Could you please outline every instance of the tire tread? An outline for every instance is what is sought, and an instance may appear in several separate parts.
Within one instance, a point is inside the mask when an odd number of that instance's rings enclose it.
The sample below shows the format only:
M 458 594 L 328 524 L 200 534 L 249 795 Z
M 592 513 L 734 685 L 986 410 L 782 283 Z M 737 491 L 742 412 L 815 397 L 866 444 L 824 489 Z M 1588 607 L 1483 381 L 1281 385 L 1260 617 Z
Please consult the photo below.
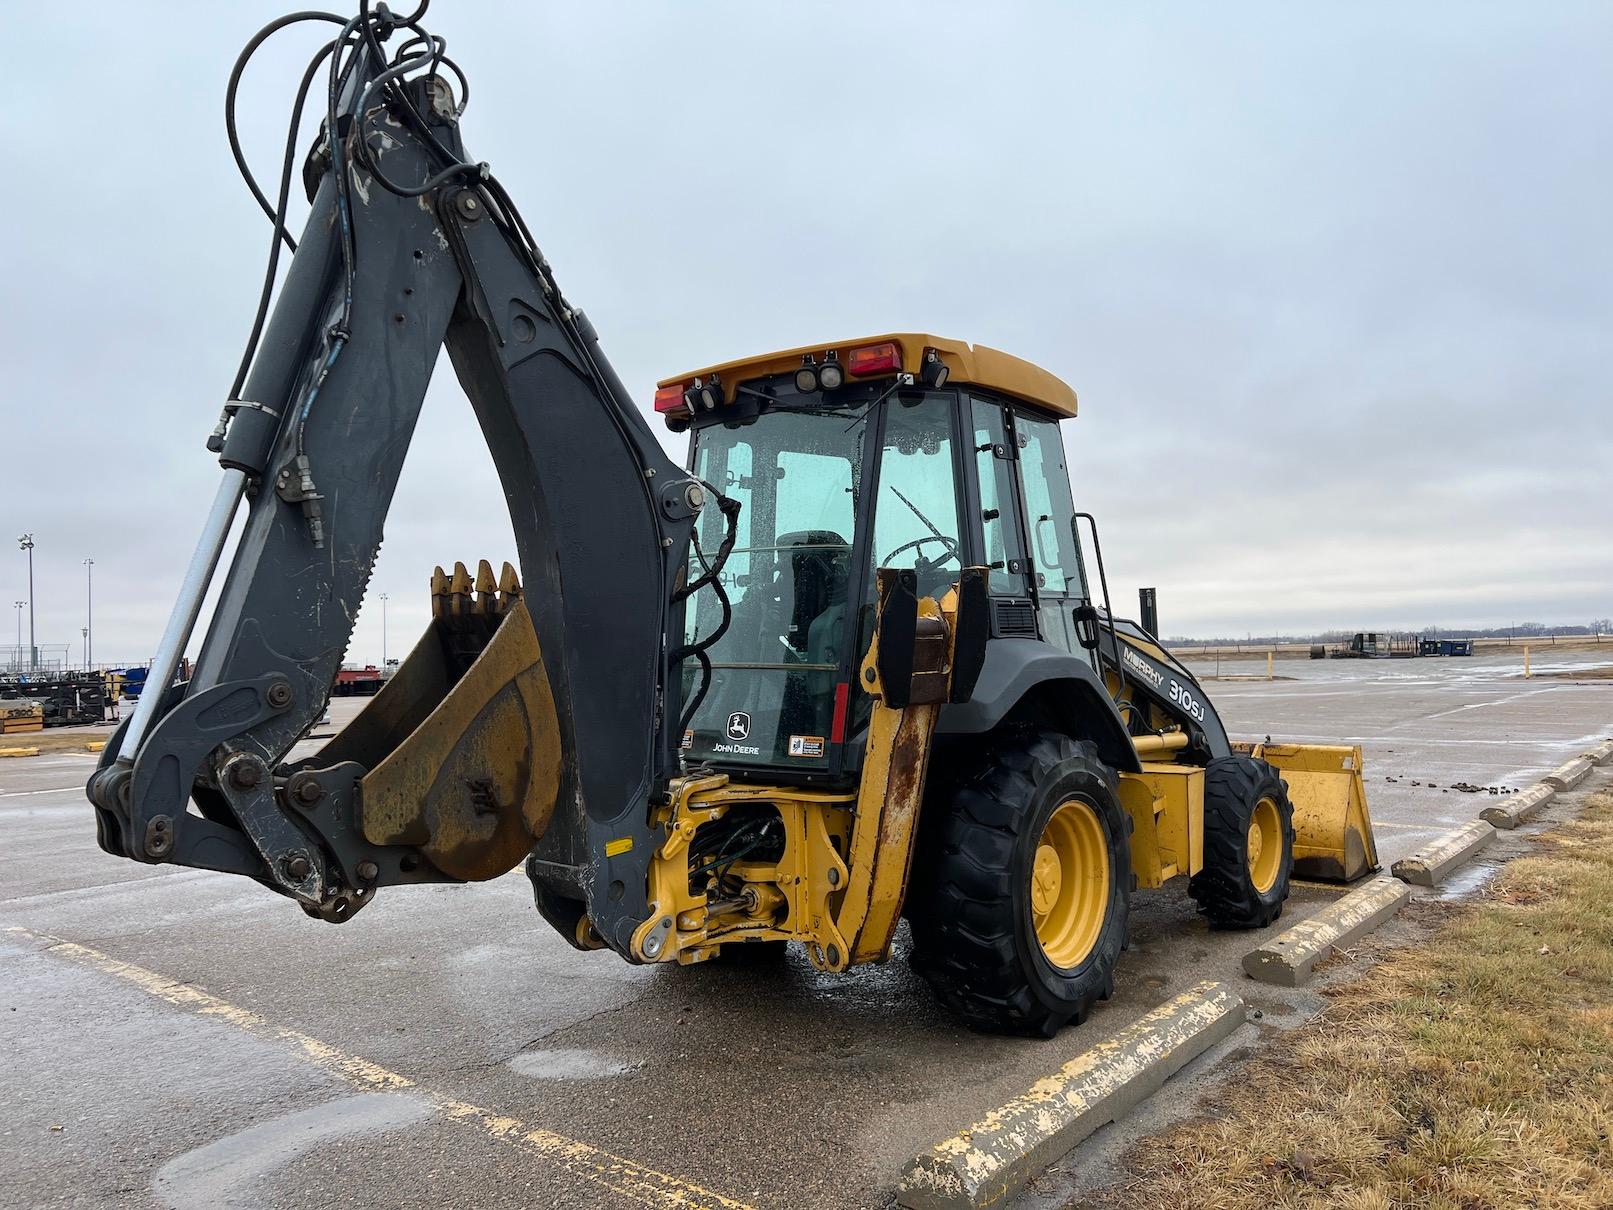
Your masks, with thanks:
M 1280 916 L 1283 903 L 1289 895 L 1295 835 L 1286 784 L 1273 766 L 1248 756 L 1234 755 L 1209 762 L 1205 775 L 1203 868 L 1189 880 L 1189 892 L 1214 929 L 1251 929 L 1267 927 Z M 1264 896 L 1257 892 L 1250 877 L 1246 857 L 1247 832 L 1256 802 L 1269 795 L 1276 803 L 1283 835 L 1284 853 L 1275 883 Z
M 993 735 L 954 760 L 932 783 L 908 907 L 914 937 L 913 964 L 943 1003 L 968 1026 L 987 1031 L 1050 1037 L 1066 1024 L 1083 1022 L 1096 1001 L 1113 995 L 1113 965 L 1124 942 L 1130 878 L 1127 834 L 1115 838 L 1128 866 L 1120 888 L 1119 931 L 1106 929 L 1094 964 L 1085 991 L 1074 999 L 1049 1004 L 1027 975 L 1016 938 L 1012 855 L 1031 814 L 1037 790 L 1061 766 L 1081 761 L 1114 792 L 1114 774 L 1099 762 L 1095 747 L 1046 730 L 1026 729 Z M 990 919 L 999 927 L 981 928 Z

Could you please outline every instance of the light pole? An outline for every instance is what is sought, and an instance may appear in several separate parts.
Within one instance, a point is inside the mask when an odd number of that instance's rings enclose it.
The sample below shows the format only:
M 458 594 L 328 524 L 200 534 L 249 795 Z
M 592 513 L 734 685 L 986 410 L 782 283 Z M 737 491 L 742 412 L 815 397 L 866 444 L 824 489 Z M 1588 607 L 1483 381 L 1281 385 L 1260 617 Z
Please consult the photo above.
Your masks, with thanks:
M 384 680 L 387 666 L 387 604 L 390 594 L 382 593 L 378 596 L 382 604 L 383 616 L 383 657 L 381 671 Z
M 20 665 L 22 650 L 21 638 L 22 634 L 21 627 L 22 611 L 27 602 L 18 600 L 13 602 L 16 612 L 16 657 Z
M 35 545 L 32 533 L 26 533 L 18 536 L 20 549 L 26 552 L 28 563 L 28 589 L 30 671 L 37 671 L 38 655 L 35 640 L 35 622 L 33 568 L 33 558 L 32 553 Z
M 93 572 L 94 558 L 87 558 L 82 561 L 86 567 L 86 616 L 85 637 L 85 666 L 87 671 L 92 668 L 93 610 Z

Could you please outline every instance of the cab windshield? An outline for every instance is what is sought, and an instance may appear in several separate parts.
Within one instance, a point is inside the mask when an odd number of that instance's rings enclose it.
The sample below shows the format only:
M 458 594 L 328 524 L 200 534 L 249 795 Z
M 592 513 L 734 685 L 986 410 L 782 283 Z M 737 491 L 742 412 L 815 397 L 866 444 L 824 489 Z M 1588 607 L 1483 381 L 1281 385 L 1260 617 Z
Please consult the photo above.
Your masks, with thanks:
M 856 627 L 848 624 L 848 598 L 869 408 L 866 402 L 844 407 L 769 410 L 748 424 L 702 427 L 696 440 L 695 474 L 741 504 L 734 547 L 720 577 L 732 610 L 727 632 L 707 653 L 713 665 L 710 688 L 683 738 L 684 755 L 692 760 L 791 766 L 810 771 L 827 766 L 837 689 Z M 716 630 L 723 614 L 715 593 L 703 590 L 689 599 L 685 641 L 693 643 Z M 688 575 L 698 577 L 721 543 L 724 523 L 714 507 L 704 510 Z M 684 668 L 684 697 L 692 693 L 700 670 L 692 660 Z

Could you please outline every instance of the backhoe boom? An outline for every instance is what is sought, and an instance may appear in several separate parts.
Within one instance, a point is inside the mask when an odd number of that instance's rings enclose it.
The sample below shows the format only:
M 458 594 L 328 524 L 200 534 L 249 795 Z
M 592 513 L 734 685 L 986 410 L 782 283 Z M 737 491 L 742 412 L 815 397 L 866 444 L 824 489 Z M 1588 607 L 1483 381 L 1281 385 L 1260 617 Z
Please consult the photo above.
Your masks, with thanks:
M 154 682 L 144 717 L 112 743 L 90 786 L 103 848 L 125 856 L 248 874 L 330 919 L 348 918 L 380 884 L 455 878 L 443 868 L 480 868 L 491 853 L 525 855 L 545 822 L 547 875 L 587 904 L 599 935 L 621 945 L 646 914 L 644 860 L 651 848 L 647 799 L 675 770 L 680 681 L 672 659 L 682 611 L 675 598 L 703 491 L 661 448 L 608 365 L 585 318 L 565 301 L 514 209 L 486 168 L 465 159 L 452 94 L 419 48 L 402 54 L 419 75 L 380 66 L 381 13 L 355 22 L 334 155 L 327 141 L 311 212 L 221 448 L 227 480 L 219 507 L 228 521 L 231 483 L 243 481 L 250 504 L 192 679 L 168 692 Z M 487 440 L 507 500 L 525 579 L 525 601 L 467 649 L 465 631 L 427 635 L 411 679 L 417 696 L 311 760 L 282 768 L 282 758 L 323 712 L 372 571 L 392 495 L 440 347 L 445 345 Z M 437 759 L 411 783 L 414 801 L 366 801 L 366 778 L 402 749 L 429 743 Z M 169 628 L 181 649 L 206 581 L 206 551 Z M 478 655 L 514 662 L 474 694 L 467 674 Z

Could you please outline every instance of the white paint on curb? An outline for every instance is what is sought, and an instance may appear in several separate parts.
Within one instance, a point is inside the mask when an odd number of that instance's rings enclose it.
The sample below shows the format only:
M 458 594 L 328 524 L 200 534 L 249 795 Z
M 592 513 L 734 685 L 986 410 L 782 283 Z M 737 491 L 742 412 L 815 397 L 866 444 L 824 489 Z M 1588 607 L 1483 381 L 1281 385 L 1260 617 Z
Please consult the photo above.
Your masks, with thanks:
M 1491 840 L 1495 834 L 1495 828 L 1487 821 L 1478 819 L 1443 834 L 1408 857 L 1394 863 L 1391 868 L 1392 874 L 1403 881 L 1424 886 L 1434 886 Z
M 1589 774 L 1593 766 L 1590 760 L 1580 757 L 1566 763 L 1542 778 L 1542 782 L 1552 786 L 1560 792 L 1572 789 L 1581 783 Z
M 1255 980 L 1286 987 L 1298 987 L 1308 982 L 1315 964 L 1350 942 L 1375 930 L 1410 899 L 1411 888 L 1397 878 L 1382 874 L 1346 894 L 1315 915 L 1299 923 L 1245 955 L 1242 963 L 1245 973 Z
M 1526 790 L 1510 796 L 1491 806 L 1485 808 L 1479 813 L 1482 819 L 1498 829 L 1513 829 L 1531 818 L 1552 801 L 1557 792 L 1554 786 L 1543 783 L 1537 783 Z
M 949 1210 L 996 1205 L 1013 1195 L 1050 1163 L 1102 1126 L 1115 1121 L 1162 1086 L 1172 1074 L 1244 1023 L 1243 1001 L 1225 983 L 1203 982 L 1155 1010 L 1110 1039 L 1091 1048 L 980 1121 L 908 1162 L 897 1196 L 899 1204 L 912 1210 Z

